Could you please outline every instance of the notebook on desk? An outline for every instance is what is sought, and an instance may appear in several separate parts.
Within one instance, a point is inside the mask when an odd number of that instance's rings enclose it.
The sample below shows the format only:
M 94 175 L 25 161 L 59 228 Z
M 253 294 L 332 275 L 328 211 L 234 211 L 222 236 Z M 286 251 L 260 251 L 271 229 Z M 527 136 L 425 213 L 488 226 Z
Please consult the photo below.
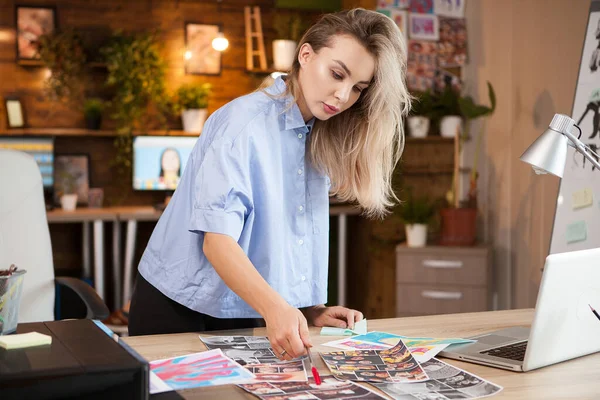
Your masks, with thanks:
M 549 255 L 546 260 L 536 305 L 534 318 L 531 329 L 521 327 L 504 329 L 473 337 L 478 342 L 462 345 L 453 345 L 441 352 L 439 356 L 516 371 L 528 371 L 600 351 L 600 322 L 588 306 L 600 307 L 600 248 Z

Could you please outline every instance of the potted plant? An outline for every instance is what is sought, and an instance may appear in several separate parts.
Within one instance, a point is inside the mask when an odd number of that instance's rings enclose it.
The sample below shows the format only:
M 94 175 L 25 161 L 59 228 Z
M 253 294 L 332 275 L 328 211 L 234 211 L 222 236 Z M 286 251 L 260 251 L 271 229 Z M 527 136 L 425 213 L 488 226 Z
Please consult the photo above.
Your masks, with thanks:
M 101 99 L 95 98 L 90 98 L 85 100 L 83 107 L 84 107 L 84 114 L 87 128 L 92 130 L 96 130 L 100 129 L 101 124 L 102 120 L 102 112 L 104 108 L 104 103 Z
M 177 90 L 174 102 L 174 109 L 176 114 L 181 113 L 183 128 L 185 132 L 201 133 L 205 121 L 207 117 L 208 97 L 211 93 L 212 85 L 207 82 L 202 84 L 184 84 Z
M 80 109 L 84 98 L 84 81 L 86 57 L 83 41 L 80 35 L 76 31 L 69 29 L 64 30 L 40 36 L 37 46 L 38 53 L 43 64 L 49 69 L 50 73 L 45 82 L 47 96 L 52 100 L 62 102 L 73 108 Z
M 64 211 L 74 211 L 76 208 L 78 197 L 76 190 L 76 186 L 77 176 L 67 170 L 63 170 L 59 175 L 60 182 L 61 192 L 59 193 L 61 206 Z
M 433 106 L 433 112 L 439 122 L 440 135 L 443 137 L 453 138 L 461 134 L 463 127 L 463 120 L 460 108 L 460 92 L 448 85 L 444 89 L 437 97 Z
M 421 138 L 426 137 L 429 131 L 431 118 L 432 117 L 434 100 L 433 94 L 429 91 L 419 92 L 414 93 L 414 99 L 411 111 L 407 119 L 410 137 Z
M 425 247 L 427 240 L 427 231 L 428 225 L 434 214 L 435 209 L 433 204 L 425 197 L 415 198 L 409 189 L 407 198 L 398 208 L 398 212 L 401 219 L 405 224 L 407 243 L 408 247 Z
M 305 28 L 304 24 L 300 15 L 296 13 L 287 14 L 279 12 L 274 15 L 274 27 L 276 31 L 277 39 L 272 42 L 273 52 L 274 68 L 279 71 L 289 71 L 293 63 L 297 44 L 301 36 L 304 32 Z
M 460 202 L 456 193 L 459 165 L 455 165 L 454 169 L 452 186 L 445 197 L 450 206 L 441 210 L 441 233 L 440 244 L 444 245 L 467 246 L 475 244 L 476 240 L 477 196 L 477 166 L 481 144 L 481 132 L 477 135 L 474 162 L 471 172 L 469 192 L 466 201 Z M 464 133 L 459 136 L 458 151 L 461 151 L 465 140 L 469 138 L 469 132 L 470 122 L 475 119 L 492 114 L 495 110 L 496 104 L 496 98 L 492 85 L 488 82 L 488 92 L 490 103 L 490 107 L 475 104 L 474 100 L 469 96 L 457 97 L 461 118 L 464 119 Z

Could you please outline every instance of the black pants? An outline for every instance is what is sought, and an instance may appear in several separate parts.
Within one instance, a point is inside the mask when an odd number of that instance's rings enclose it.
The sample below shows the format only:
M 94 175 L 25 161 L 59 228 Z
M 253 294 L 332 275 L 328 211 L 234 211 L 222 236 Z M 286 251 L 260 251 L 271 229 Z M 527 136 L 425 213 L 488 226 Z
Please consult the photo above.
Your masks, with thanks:
M 193 332 L 264 327 L 264 319 L 218 319 L 192 310 L 172 300 L 163 294 L 138 273 L 131 302 L 129 316 L 129 332 L 131 336 L 143 335 L 177 333 Z

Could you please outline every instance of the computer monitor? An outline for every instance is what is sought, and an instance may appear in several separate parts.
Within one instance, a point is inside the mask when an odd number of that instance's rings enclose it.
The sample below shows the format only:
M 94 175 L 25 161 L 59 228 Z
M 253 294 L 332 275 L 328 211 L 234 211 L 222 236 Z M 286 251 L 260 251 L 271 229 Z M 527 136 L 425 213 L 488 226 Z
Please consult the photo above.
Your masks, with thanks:
M 136 190 L 153 190 L 172 191 L 176 189 L 183 172 L 188 159 L 198 138 L 196 137 L 158 136 L 139 136 L 134 138 L 133 145 L 133 188 Z
M 12 137 L 10 138 L 0 138 L 0 149 L 10 149 L 24 152 L 33 156 L 39 167 L 42 177 L 44 190 L 47 194 L 53 190 L 54 180 L 54 138 L 49 138 Z

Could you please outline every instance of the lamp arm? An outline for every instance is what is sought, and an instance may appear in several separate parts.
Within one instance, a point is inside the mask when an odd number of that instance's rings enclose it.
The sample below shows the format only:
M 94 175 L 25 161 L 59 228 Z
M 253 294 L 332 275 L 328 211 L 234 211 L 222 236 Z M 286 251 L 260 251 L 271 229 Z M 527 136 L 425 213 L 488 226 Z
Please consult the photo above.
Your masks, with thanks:
M 589 161 L 600 171 L 600 163 L 588 152 L 584 143 L 579 140 L 579 139 L 566 130 L 562 132 L 569 140 L 580 153 Z

